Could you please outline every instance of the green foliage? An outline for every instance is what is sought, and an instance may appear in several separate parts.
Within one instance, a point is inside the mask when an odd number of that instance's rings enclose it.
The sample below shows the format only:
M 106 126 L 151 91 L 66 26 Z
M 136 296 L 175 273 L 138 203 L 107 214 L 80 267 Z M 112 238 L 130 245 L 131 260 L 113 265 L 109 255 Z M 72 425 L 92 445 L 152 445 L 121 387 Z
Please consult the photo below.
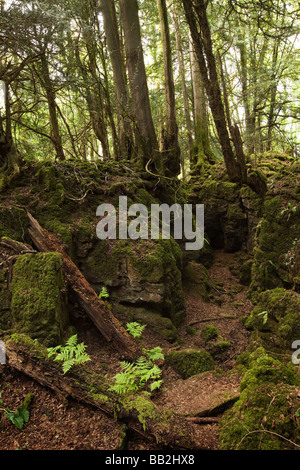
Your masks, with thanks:
M 143 331 L 146 326 L 147 325 L 141 325 L 137 322 L 129 322 L 131 323 L 127 323 L 127 331 L 135 338 L 141 338 Z
M 99 299 L 106 298 L 110 297 L 109 296 L 109 294 L 107 289 L 104 285 L 101 289 L 100 293 L 99 294 Z
M 162 383 L 161 374 L 161 370 L 154 361 L 164 360 L 164 356 L 160 347 L 149 349 L 151 350 L 143 348 L 144 356 L 140 356 L 135 363 L 124 361 L 120 362 L 121 372 L 114 376 L 114 384 L 109 387 L 110 390 L 115 392 L 120 395 L 137 392 L 143 390 L 149 385 L 150 392 L 161 387 Z M 144 329 L 147 325 L 141 325 L 137 322 L 127 323 L 127 330 L 134 338 L 141 338 Z
M 219 336 L 219 335 L 218 331 L 216 327 L 212 325 L 207 325 L 201 332 L 201 336 L 206 340 L 208 341 L 213 339 Z
M 50 358 L 54 357 L 54 361 L 62 362 L 63 373 L 66 374 L 73 366 L 81 364 L 86 362 L 90 360 L 89 355 L 85 351 L 87 346 L 83 343 L 78 343 L 77 333 L 68 339 L 65 346 L 59 345 L 55 347 L 47 348 L 48 352 L 48 357 Z
M 29 421 L 30 415 L 30 414 L 27 408 L 28 408 L 29 404 L 33 397 L 33 395 L 32 394 L 28 394 L 22 405 L 23 406 L 18 407 L 16 411 L 11 411 L 8 407 L 2 408 L 2 411 L 5 411 L 5 414 L 7 418 L 8 419 L 20 430 L 22 430 L 25 424 Z M 0 406 L 3 406 L 4 404 L 1 398 L 1 391 L 0 393 Z

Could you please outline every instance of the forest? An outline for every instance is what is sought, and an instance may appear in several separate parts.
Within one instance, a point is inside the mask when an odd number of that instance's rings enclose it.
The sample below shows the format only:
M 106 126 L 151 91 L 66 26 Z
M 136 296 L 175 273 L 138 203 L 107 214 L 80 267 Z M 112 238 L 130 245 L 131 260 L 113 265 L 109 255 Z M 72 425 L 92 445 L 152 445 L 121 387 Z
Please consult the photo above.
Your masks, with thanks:
M 120 464 L 124 455 L 139 455 L 136 451 L 166 452 L 189 456 L 188 464 L 196 464 L 197 451 L 283 451 L 300 449 L 300 112 L 300 6 L 297 0 L 68 0 L 0 0 L 0 451 L 23 450 L 113 451 Z

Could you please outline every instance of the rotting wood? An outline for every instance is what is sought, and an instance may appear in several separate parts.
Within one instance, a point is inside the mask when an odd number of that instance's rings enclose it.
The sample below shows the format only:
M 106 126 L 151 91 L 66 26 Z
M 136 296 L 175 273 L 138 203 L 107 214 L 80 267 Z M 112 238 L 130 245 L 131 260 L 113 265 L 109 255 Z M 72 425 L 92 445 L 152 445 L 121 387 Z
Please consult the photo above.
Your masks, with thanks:
M 27 211 L 27 214 L 30 224 L 28 231 L 31 238 L 36 249 L 42 252 L 56 252 L 61 254 L 63 261 L 62 269 L 67 286 L 75 296 L 79 304 L 108 343 L 111 343 L 124 358 L 133 359 L 140 355 L 139 345 L 129 334 L 113 314 L 107 304 L 100 299 L 76 265 L 66 253 L 66 247 L 56 235 L 41 227 L 37 220 Z M 17 242 L 2 239 L 1 243 L 10 248 L 19 254 L 35 251 L 28 245 Z
M 220 421 L 220 417 L 187 417 L 186 419 L 191 422 L 200 425 L 205 425 L 219 423 Z

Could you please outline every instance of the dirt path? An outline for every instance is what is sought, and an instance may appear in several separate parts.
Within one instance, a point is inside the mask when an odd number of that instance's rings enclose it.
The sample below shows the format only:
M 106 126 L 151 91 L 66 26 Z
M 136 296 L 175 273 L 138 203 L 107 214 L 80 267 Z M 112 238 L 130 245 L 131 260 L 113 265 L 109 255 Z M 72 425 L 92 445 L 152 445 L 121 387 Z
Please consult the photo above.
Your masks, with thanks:
M 232 274 L 240 261 L 239 255 L 225 253 L 221 250 L 215 252 L 214 262 L 209 271 L 209 275 L 215 299 L 205 303 L 197 285 L 190 282 L 184 284 L 186 308 L 186 316 L 185 323 L 179 328 L 179 335 L 182 346 L 176 349 L 196 348 L 208 348 L 208 344 L 201 338 L 201 331 L 207 325 L 212 325 L 216 327 L 221 339 L 230 343 L 230 347 L 227 353 L 217 364 L 217 370 L 197 375 L 184 380 L 172 370 L 165 371 L 166 378 L 165 391 L 159 398 L 159 403 L 174 411 L 185 416 L 203 416 L 210 410 L 217 407 L 228 400 L 236 398 L 239 393 L 240 376 L 232 370 L 235 366 L 235 358 L 248 347 L 249 334 L 241 322 L 241 318 L 250 313 L 253 307 L 251 301 L 247 298 L 248 288 L 240 284 L 238 278 Z M 218 424 L 202 425 L 204 443 L 208 448 L 213 450 L 218 449 Z M 192 335 L 187 332 L 187 326 L 192 326 L 194 330 Z

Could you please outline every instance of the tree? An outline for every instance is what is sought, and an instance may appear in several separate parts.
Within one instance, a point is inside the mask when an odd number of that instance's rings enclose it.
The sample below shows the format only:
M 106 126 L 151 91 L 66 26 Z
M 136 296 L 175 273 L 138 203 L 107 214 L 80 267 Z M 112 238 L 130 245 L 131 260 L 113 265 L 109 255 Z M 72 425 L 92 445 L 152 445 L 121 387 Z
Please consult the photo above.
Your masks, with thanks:
M 130 117 L 130 113 L 127 89 L 126 76 L 124 65 L 124 61 L 121 50 L 121 46 L 118 27 L 116 11 L 114 2 L 110 0 L 101 0 L 101 10 L 103 17 L 108 49 L 112 66 L 114 85 L 115 90 L 118 128 L 120 151 L 121 156 L 124 158 L 130 159 L 133 152 L 133 147 L 134 145 Z
M 204 0 L 198 0 L 194 3 L 190 0 L 183 0 L 186 17 L 189 25 L 203 81 L 206 91 L 220 142 L 229 179 L 233 182 L 242 182 L 241 164 L 236 159 L 232 148 L 229 134 L 226 122 L 226 118 L 220 89 L 218 76 L 215 57 L 214 55 L 211 34 L 206 12 L 206 5 Z
M 164 71 L 165 105 L 166 109 L 166 127 L 163 138 L 163 157 L 166 174 L 170 176 L 177 176 L 180 172 L 180 150 L 178 138 L 178 128 L 176 114 L 175 91 L 173 74 L 172 57 L 168 15 L 166 0 L 157 0 L 159 15 L 162 46 L 163 53 Z
M 126 57 L 134 119 L 135 131 L 135 135 L 139 157 L 139 161 L 144 167 L 150 162 L 154 163 L 157 171 L 162 173 L 163 169 L 156 134 L 152 117 L 143 52 L 138 12 L 138 5 L 137 0 L 119 0 L 121 17 L 124 33 Z

